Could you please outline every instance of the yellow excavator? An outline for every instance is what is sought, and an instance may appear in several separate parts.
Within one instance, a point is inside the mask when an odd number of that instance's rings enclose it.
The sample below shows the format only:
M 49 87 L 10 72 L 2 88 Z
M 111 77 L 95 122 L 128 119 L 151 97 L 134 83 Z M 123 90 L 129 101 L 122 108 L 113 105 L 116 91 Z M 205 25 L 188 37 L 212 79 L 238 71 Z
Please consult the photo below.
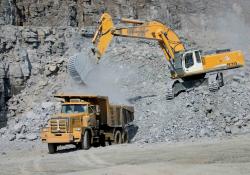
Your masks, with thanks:
M 167 99 L 172 99 L 181 92 L 191 88 L 197 87 L 204 84 L 208 85 L 210 91 L 215 91 L 224 85 L 222 71 L 225 70 L 238 68 L 244 66 L 245 63 L 242 51 L 218 50 L 212 51 L 208 54 L 200 50 L 186 50 L 178 35 L 171 29 L 167 26 L 157 21 L 151 21 L 147 22 L 136 20 L 122 18 L 119 22 L 131 25 L 124 27 L 115 27 L 112 18 L 108 13 L 104 13 L 99 20 L 99 25 L 97 30 L 95 33 L 92 41 L 95 47 L 92 50 L 98 59 L 99 61 L 108 47 L 114 36 L 147 39 L 152 40 L 156 40 L 161 48 L 168 62 L 169 70 L 170 68 L 171 80 L 167 86 Z

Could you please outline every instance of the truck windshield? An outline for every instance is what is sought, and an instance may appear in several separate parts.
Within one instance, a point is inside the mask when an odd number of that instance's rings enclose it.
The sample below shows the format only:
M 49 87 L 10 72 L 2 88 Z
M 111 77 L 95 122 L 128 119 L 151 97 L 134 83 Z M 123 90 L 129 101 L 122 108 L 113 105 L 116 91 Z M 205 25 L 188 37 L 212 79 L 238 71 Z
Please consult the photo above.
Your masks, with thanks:
M 78 105 L 74 104 L 75 105 L 63 105 L 62 107 L 62 111 L 60 112 L 65 113 L 82 113 L 87 111 L 87 106 L 82 105 Z

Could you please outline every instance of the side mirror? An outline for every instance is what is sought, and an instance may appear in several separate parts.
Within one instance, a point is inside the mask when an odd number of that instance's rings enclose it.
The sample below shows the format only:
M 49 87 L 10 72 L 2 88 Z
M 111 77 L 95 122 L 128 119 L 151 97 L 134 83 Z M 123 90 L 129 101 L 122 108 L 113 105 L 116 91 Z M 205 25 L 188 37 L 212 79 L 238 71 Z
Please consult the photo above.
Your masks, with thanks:
M 96 105 L 96 115 L 100 115 L 100 106 L 98 105 Z

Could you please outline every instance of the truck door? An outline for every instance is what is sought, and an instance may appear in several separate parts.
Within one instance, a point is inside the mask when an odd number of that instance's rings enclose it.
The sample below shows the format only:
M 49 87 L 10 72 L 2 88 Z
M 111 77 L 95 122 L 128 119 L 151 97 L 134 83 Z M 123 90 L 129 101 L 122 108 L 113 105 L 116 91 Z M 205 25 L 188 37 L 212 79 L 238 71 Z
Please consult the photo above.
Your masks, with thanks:
M 183 66 L 183 70 L 186 72 L 184 73 L 190 74 L 202 71 L 203 69 L 203 67 L 201 59 L 200 52 L 198 51 L 193 51 L 191 52 L 186 52 L 183 56 L 182 64 Z
M 89 120 L 88 122 L 90 126 L 96 126 L 96 121 L 97 123 L 96 118 L 95 106 L 88 106 Z

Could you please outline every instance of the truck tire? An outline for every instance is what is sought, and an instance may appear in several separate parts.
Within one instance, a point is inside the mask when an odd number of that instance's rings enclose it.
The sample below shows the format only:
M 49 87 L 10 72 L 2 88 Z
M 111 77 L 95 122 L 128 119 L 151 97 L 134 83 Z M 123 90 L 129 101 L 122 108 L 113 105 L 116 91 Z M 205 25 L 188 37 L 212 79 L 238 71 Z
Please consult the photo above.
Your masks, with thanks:
M 75 145 L 77 150 L 78 149 L 82 149 L 82 143 L 80 142 L 81 143 L 76 143 Z
M 109 146 L 112 145 L 111 140 L 107 140 L 109 141 L 105 141 L 105 146 Z
M 54 154 L 57 150 L 57 148 L 56 144 L 50 143 L 48 143 L 48 146 L 49 154 Z
M 121 144 L 122 142 L 122 136 L 120 131 L 118 130 L 115 132 L 114 141 L 116 144 Z
M 91 147 L 91 137 L 89 129 L 88 131 L 87 129 L 84 133 L 84 135 L 82 141 L 82 149 L 87 150 Z
M 105 147 L 106 146 L 105 141 L 105 136 L 106 135 L 102 134 L 100 136 L 100 146 Z
M 126 130 L 124 130 L 122 136 L 122 143 L 129 143 L 128 131 Z

